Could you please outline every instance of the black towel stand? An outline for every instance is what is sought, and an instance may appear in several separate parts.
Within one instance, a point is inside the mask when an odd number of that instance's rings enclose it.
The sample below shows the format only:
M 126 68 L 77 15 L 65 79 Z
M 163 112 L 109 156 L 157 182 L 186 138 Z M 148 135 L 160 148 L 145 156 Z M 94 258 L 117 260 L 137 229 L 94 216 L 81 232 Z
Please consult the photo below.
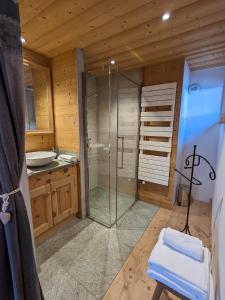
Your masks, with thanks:
M 209 166 L 210 168 L 209 177 L 212 181 L 216 179 L 216 174 L 214 169 L 207 159 L 204 157 L 200 155 L 196 154 L 196 150 L 197 146 L 195 144 L 194 147 L 193 154 L 188 156 L 185 160 L 185 165 L 184 169 L 191 169 L 191 177 L 190 179 L 179 171 L 180 170 L 175 169 L 176 173 L 177 172 L 183 177 L 190 182 L 189 192 L 188 197 L 188 205 L 187 209 L 186 222 L 184 228 L 180 231 L 182 232 L 189 233 L 187 234 L 191 235 L 189 225 L 189 218 L 191 201 L 192 187 L 192 185 L 202 185 L 202 182 L 195 178 L 194 175 L 194 168 L 200 165 L 201 163 L 201 159 L 205 161 Z M 192 157 L 192 161 L 191 159 Z

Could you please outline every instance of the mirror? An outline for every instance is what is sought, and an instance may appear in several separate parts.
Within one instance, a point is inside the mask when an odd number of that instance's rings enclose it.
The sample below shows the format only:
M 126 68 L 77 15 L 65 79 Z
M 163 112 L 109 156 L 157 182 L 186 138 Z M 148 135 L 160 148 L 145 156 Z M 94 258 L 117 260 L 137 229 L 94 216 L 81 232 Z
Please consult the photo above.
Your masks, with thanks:
M 49 68 L 30 63 L 24 62 L 23 64 L 24 68 L 25 96 L 25 121 L 26 131 L 52 131 L 53 129 L 52 103 L 51 84 L 50 72 Z

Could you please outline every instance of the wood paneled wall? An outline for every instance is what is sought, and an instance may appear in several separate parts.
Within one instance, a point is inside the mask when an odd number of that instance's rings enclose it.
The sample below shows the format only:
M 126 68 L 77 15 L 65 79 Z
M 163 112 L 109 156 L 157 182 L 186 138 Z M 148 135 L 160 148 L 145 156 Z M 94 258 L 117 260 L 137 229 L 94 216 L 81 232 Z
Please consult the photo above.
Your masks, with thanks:
M 174 182 L 177 147 L 178 131 L 179 124 L 180 104 L 181 99 L 183 78 L 184 66 L 184 59 L 177 59 L 166 62 L 161 63 L 154 65 L 144 67 L 144 86 L 160 84 L 172 82 L 177 82 L 177 89 L 175 105 L 174 118 L 173 130 L 172 147 L 170 168 L 170 172 L 169 183 L 168 187 L 152 183 L 147 183 L 143 184 L 139 181 L 138 189 L 139 199 L 152 203 L 158 204 L 164 207 L 171 208 L 173 203 Z
M 52 150 L 55 146 L 55 141 L 54 132 L 48 132 L 50 133 L 44 132 L 26 132 L 25 145 L 25 151 L 28 152 L 33 151 Z
M 55 134 L 56 148 L 66 151 L 75 152 L 79 152 L 79 128 L 78 109 L 77 86 L 76 61 L 76 50 L 70 50 L 52 59 L 52 72 L 53 94 L 54 113 L 55 129 Z

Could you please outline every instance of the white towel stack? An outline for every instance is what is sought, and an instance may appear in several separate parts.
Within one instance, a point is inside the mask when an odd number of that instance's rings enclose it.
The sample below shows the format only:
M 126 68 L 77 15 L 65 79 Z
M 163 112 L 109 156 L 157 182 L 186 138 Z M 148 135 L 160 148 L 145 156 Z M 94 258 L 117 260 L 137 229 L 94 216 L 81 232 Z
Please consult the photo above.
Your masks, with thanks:
M 148 262 L 148 269 L 147 274 L 152 278 L 161 282 L 190 299 L 207 300 L 209 299 L 209 277 L 210 273 L 209 268 L 210 258 L 210 254 L 207 248 L 202 247 L 202 253 L 200 256 L 200 250 L 198 247 L 202 244 L 193 237 L 186 235 L 171 229 L 163 229 L 160 234 L 159 239 L 152 252 Z M 201 260 L 193 259 L 193 253 L 198 259 L 201 255 Z M 184 245 L 188 244 L 188 248 L 187 253 Z M 177 244 L 181 241 L 181 246 Z M 192 240 L 194 246 L 192 250 Z M 187 241 L 184 239 L 187 238 Z
M 203 261 L 203 244 L 201 240 L 200 239 L 186 234 L 170 228 L 166 228 L 164 232 L 163 239 L 164 244 L 172 248 L 177 251 L 182 253 L 195 259 L 199 261 Z
M 77 162 L 77 158 L 76 155 L 62 154 L 61 153 L 58 157 L 58 160 L 69 162 L 73 162 L 75 163 Z

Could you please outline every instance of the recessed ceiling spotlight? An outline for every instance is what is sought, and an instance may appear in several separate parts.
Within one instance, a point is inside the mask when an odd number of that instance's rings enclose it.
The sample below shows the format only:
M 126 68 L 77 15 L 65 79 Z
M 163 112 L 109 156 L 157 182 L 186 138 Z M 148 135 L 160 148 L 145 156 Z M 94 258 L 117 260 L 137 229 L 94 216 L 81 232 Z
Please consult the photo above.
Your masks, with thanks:
M 167 12 L 163 14 L 162 19 L 164 21 L 168 20 L 170 18 L 170 14 L 171 13 Z
M 26 42 L 25 38 L 22 36 L 20 38 L 22 44 L 25 44 Z
M 115 65 L 116 63 L 115 59 L 111 59 L 110 62 L 111 65 Z

